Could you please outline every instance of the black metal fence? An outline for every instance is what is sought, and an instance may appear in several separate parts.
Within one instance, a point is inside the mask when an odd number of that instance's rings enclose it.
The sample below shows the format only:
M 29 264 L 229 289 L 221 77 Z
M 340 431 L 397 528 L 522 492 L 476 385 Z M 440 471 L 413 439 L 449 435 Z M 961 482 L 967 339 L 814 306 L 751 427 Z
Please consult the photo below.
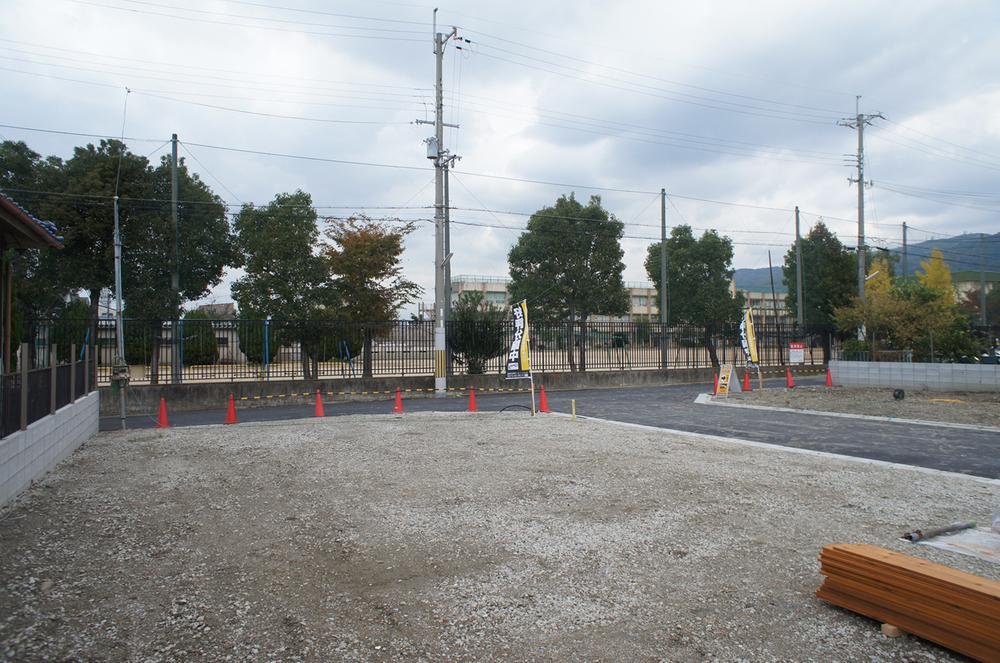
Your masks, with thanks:
M 84 347 L 82 356 L 73 356 L 60 364 L 58 346 L 45 348 L 46 352 L 32 353 L 30 344 L 23 344 L 18 354 L 20 362 L 19 370 L 0 377 L 0 438 L 20 430 L 67 405 L 96 387 L 96 375 L 90 349 Z
M 434 371 L 434 321 L 399 321 L 375 323 L 320 320 L 299 321 L 194 319 L 165 321 L 126 319 L 123 326 L 125 357 L 133 384 L 431 375 Z M 531 323 L 529 331 L 532 368 L 539 372 L 676 369 L 712 367 L 710 344 L 721 364 L 745 364 L 737 325 L 728 325 L 706 334 L 705 328 L 644 322 Z M 450 322 L 448 326 L 449 371 L 453 376 L 474 373 L 496 374 L 504 372 L 506 352 L 513 336 L 513 322 Z M 81 343 L 93 339 L 98 384 L 109 384 L 117 353 L 114 320 L 88 321 L 33 321 L 31 342 L 34 356 L 46 356 L 52 341 Z M 758 351 L 762 365 L 780 365 L 788 362 L 788 341 L 809 340 L 805 355 L 805 364 L 822 364 L 825 336 L 800 334 L 793 326 L 767 324 L 756 329 Z

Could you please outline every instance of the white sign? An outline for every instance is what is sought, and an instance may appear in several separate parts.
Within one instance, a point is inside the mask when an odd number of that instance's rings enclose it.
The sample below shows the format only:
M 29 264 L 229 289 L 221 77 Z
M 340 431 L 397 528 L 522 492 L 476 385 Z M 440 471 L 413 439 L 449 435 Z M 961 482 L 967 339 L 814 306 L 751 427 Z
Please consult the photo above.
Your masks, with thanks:
M 804 364 L 805 360 L 804 354 L 806 345 L 802 342 L 789 342 L 789 363 L 796 364 Z

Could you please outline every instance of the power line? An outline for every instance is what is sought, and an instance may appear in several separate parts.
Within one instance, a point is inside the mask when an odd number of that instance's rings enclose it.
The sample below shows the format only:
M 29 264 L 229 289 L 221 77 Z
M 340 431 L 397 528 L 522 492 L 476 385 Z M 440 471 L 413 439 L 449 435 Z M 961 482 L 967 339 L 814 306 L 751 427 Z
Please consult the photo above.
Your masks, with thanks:
M 735 108 L 728 108 L 711 103 L 691 100 L 681 98 L 681 93 L 662 92 L 658 93 L 634 88 L 598 80 L 592 80 L 568 73 L 542 67 L 532 64 L 477 51 L 479 55 L 492 59 L 569 78 L 574 79 L 609 88 L 677 102 L 715 110 L 732 112 L 752 116 L 767 117 L 773 119 L 780 119 L 811 124 L 826 125 L 830 123 L 802 117 L 784 116 L 773 112 L 767 113 Z
M 241 23 L 180 15 L 144 9 L 131 8 L 105 4 L 89 0 L 63 0 L 68 2 L 114 10 L 123 12 L 156 16 L 191 22 L 220 25 L 231 27 L 239 27 L 262 30 L 343 38 L 362 38 L 368 40 L 381 40 L 405 42 L 424 42 L 424 39 L 375 35 L 353 34 L 324 32 Z M 355 29 L 366 29 L 364 28 L 351 28 Z
M 833 119 L 842 114 L 836 110 L 814 108 L 721 91 L 655 77 L 570 56 L 562 55 L 526 44 L 519 44 L 532 51 L 552 54 L 591 66 L 596 66 L 635 77 L 708 92 L 721 95 L 767 103 L 772 105 L 794 107 L 818 111 L 822 114 L 782 110 L 778 108 L 770 108 L 739 102 L 727 101 L 699 95 L 673 91 L 665 88 L 639 83 L 592 72 L 548 60 L 541 59 L 533 54 L 529 56 L 518 52 L 496 46 L 477 40 L 473 44 L 512 56 L 561 68 L 576 73 L 583 73 L 601 78 L 625 83 L 636 87 L 700 101 L 729 105 L 734 107 L 767 112 L 801 116 L 817 119 Z M 497 59 L 502 59 L 488 54 L 482 54 Z M 536 67 L 530 64 L 524 66 Z
M 104 59 L 148 64 L 177 69 L 182 69 L 185 73 L 194 70 L 198 70 L 226 74 L 230 75 L 227 79 L 231 81 L 231 74 L 235 74 L 260 78 L 278 78 L 283 82 L 289 80 L 294 80 L 323 83 L 333 85 L 343 85 L 397 89 L 413 91 L 430 91 L 430 88 L 408 85 L 396 85 L 377 83 L 366 81 L 347 81 L 308 77 L 296 76 L 287 73 L 275 74 L 259 71 L 236 70 L 196 65 L 128 57 L 119 54 L 107 55 L 92 51 L 75 49 L 23 41 L 8 39 L 0 37 L 0 42 L 99 58 Z M 54 58 L 61 57 L 6 47 L 2 49 L 24 54 Z
M 301 95 L 330 96 L 339 97 L 344 94 L 351 94 L 353 99 L 357 94 L 357 90 L 301 85 L 281 85 L 264 81 L 242 81 L 231 76 L 225 77 L 186 73 L 190 78 L 177 78 L 140 73 L 124 72 L 103 68 L 85 67 L 54 62 L 43 62 L 3 55 L 0 59 L 16 61 L 39 66 L 73 70 L 121 77 L 178 83 L 188 85 L 209 87 L 214 91 L 220 88 L 261 91 L 275 93 L 289 93 Z M 422 99 L 426 95 L 370 90 L 364 94 L 382 97 L 410 99 Z M 175 72 L 165 72 L 144 68 L 118 65 L 118 69 L 132 69 L 140 72 L 151 71 L 155 74 L 174 74 Z M 88 84 L 109 85 L 105 83 L 67 78 L 63 80 Z M 16 72 L 42 76 L 50 76 L 41 72 L 27 72 L 23 70 L 9 69 Z M 204 81 L 200 80 L 192 80 L 190 76 L 212 79 Z M 41 56 L 56 60 L 58 56 Z M 340 85 L 353 85 L 353 83 L 343 83 Z M 271 87 L 251 87 L 263 85 Z M 97 63 L 102 66 L 109 66 L 102 63 Z
M 432 169 L 427 167 L 330 158 L 223 146 L 192 142 L 186 142 L 189 146 L 247 154 L 303 160 L 316 162 L 429 172 Z M 551 181 L 483 173 L 451 171 L 458 175 L 563 188 L 650 196 L 659 195 L 659 191 L 652 191 Z M 712 199 L 675 193 L 671 193 L 669 197 L 724 206 L 788 213 L 793 213 L 794 209 Z M 28 131 L 98 138 L 118 138 L 110 135 L 52 130 L 18 125 L 0 124 L 0 127 Z M 846 222 L 852 220 L 814 212 L 801 212 L 808 215 Z M 162 139 L 129 138 L 126 140 L 142 140 L 161 143 Z
M 230 112 L 279 119 L 286 119 L 322 123 L 360 125 L 373 125 L 377 126 L 400 125 L 407 125 L 411 122 L 399 121 L 350 120 L 329 118 L 319 118 L 303 116 L 297 116 L 248 110 L 222 106 L 189 100 L 178 99 L 163 95 L 143 92 L 137 94 L 195 106 Z
M 148 1 L 149 0 L 117 0 L 126 3 L 205 15 L 248 19 L 259 21 L 340 29 L 360 30 L 406 34 L 425 34 L 424 30 L 385 28 L 362 26 L 342 25 L 277 18 L 272 16 L 258 16 L 198 9 Z M 119 8 L 125 11 L 133 11 L 126 8 Z

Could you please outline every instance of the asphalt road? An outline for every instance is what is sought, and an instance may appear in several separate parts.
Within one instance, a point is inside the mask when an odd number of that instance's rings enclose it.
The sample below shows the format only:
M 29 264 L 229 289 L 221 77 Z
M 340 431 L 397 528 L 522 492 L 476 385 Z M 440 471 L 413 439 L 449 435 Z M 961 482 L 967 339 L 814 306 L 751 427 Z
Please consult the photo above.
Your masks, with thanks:
M 1000 433 L 993 432 L 793 413 L 695 404 L 694 399 L 707 388 L 704 384 L 663 387 L 596 389 L 548 393 L 550 409 L 570 413 L 571 400 L 575 400 L 578 415 L 690 432 L 738 438 L 771 444 L 840 454 L 1000 479 Z M 273 406 L 238 410 L 239 422 L 287 420 L 314 416 L 314 406 Z M 364 402 L 326 402 L 326 416 L 391 413 L 393 404 L 391 400 Z M 525 409 L 530 405 L 527 394 L 484 394 L 477 394 L 478 409 L 485 412 L 498 412 L 504 409 Z M 450 397 L 445 399 L 415 398 L 404 401 L 404 411 L 464 411 L 468 406 L 466 397 Z M 171 413 L 170 420 L 172 427 L 224 423 L 225 410 Z M 149 428 L 156 424 L 151 416 L 134 416 L 127 419 L 126 425 L 131 428 Z M 102 418 L 101 430 L 111 430 L 121 427 L 118 418 Z M 784 388 L 783 379 L 764 381 L 770 388 Z M 821 378 L 800 380 L 801 384 L 819 383 Z

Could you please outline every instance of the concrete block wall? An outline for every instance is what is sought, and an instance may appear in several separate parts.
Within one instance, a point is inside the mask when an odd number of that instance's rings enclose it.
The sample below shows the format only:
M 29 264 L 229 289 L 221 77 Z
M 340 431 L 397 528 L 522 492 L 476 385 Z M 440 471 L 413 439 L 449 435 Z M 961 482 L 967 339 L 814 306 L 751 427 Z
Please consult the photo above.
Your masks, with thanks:
M 844 386 L 883 387 L 921 389 L 947 391 L 1000 391 L 1000 365 L 875 362 L 862 362 L 833 360 L 829 363 L 834 385 Z
M 0 506 L 4 505 L 30 486 L 31 482 L 41 478 L 81 444 L 98 431 L 99 417 L 99 392 L 95 391 L 87 395 L 30 425 L 26 430 L 13 433 L 0 441 Z

